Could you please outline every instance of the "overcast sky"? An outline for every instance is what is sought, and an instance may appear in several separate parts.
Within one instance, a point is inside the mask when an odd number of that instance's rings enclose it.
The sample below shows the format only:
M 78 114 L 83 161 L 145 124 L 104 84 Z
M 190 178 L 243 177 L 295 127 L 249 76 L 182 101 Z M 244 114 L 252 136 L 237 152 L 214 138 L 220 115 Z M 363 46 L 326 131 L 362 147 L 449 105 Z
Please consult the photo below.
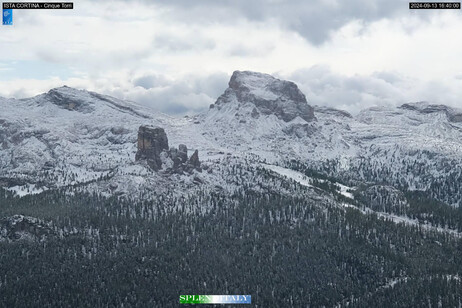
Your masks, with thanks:
M 462 107 L 462 12 L 458 10 L 408 10 L 409 1 L 393 0 L 320 0 L 316 1 L 296 0 L 244 0 L 222 1 L 217 0 L 99 1 L 74 0 L 74 10 L 13 10 L 13 26 L 0 26 L 0 96 L 22 98 L 45 92 L 51 88 L 64 85 L 95 91 L 138 102 L 171 114 L 195 113 L 205 109 L 225 90 L 230 76 L 234 70 L 252 70 L 266 73 L 296 82 L 312 105 L 325 105 L 347 110 L 353 113 L 373 105 L 396 105 L 411 101 L 424 101 Z

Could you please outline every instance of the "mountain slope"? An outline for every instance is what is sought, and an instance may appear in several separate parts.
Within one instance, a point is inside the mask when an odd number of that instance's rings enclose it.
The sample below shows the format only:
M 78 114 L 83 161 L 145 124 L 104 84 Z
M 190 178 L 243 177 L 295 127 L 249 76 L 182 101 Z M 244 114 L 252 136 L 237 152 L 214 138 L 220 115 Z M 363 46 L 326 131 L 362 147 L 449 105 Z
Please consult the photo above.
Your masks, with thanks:
M 20 187 L 32 184 L 45 189 L 97 181 L 102 185 L 90 184 L 87 189 L 111 193 L 107 186 L 119 187 L 112 193 L 137 194 L 146 187 L 152 187 L 157 182 L 177 184 L 184 181 L 192 183 L 192 178 L 182 176 L 164 177 L 135 162 L 137 128 L 142 124 L 164 127 L 171 145 L 188 144 L 191 151 L 198 149 L 202 161 L 207 161 L 211 168 L 219 169 L 221 160 L 230 155 L 238 160 L 284 164 L 292 160 L 298 161 L 326 174 L 340 178 L 355 185 L 361 182 L 382 182 L 408 189 L 431 190 L 433 185 L 440 185 L 445 177 L 461 178 L 460 160 L 462 156 L 462 132 L 461 111 L 449 107 L 424 103 L 411 103 L 398 107 L 377 107 L 364 110 L 354 117 L 343 111 L 327 108 L 310 106 L 294 83 L 277 79 L 269 75 L 245 71 L 235 71 L 231 77 L 228 88 L 207 111 L 194 117 L 175 118 L 155 112 L 135 104 L 95 93 L 62 87 L 32 98 L 22 100 L 0 99 L 0 141 L 2 148 L 0 152 L 0 184 L 5 187 Z M 433 197 L 454 205 L 460 204 L 460 189 L 455 188 L 454 197 L 443 196 L 433 191 Z M 202 173 L 203 185 L 215 186 L 214 182 L 224 185 L 219 174 Z
M 458 306 L 462 300 L 461 286 L 462 188 L 460 111 L 450 107 L 425 103 L 410 103 L 396 108 L 379 107 L 363 110 L 357 117 L 336 109 L 310 105 L 295 84 L 258 73 L 236 71 L 228 87 L 207 112 L 192 117 L 174 118 L 125 101 L 91 92 L 64 87 L 24 100 L 0 99 L 0 294 L 0 306 L 49 306 L 66 307 L 125 306 L 177 307 L 179 294 L 252 294 L 252 304 L 261 307 L 285 307 Z M 174 168 L 174 159 L 181 155 L 183 163 L 194 156 L 195 168 Z

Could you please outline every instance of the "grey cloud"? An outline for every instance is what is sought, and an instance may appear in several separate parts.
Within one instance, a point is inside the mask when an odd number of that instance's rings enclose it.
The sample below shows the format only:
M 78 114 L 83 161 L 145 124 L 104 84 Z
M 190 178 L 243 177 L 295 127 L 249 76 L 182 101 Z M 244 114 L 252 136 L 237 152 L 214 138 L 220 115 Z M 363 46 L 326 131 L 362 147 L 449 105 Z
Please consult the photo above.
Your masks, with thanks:
M 315 66 L 311 68 L 298 70 L 289 76 L 288 79 L 292 80 L 298 84 L 300 88 L 305 94 L 310 104 L 317 105 L 322 105 L 336 108 L 346 110 L 354 114 L 365 108 L 377 105 L 393 105 L 405 103 L 407 96 L 405 92 L 406 85 L 405 81 L 397 82 L 401 78 L 390 72 L 381 72 L 380 74 L 362 75 L 346 76 L 332 72 L 328 66 Z M 395 81 L 394 85 L 382 79 L 384 76 Z
M 363 109 L 375 106 L 396 106 L 407 102 L 426 101 L 436 104 L 442 104 L 454 107 L 460 107 L 460 99 L 462 92 L 457 79 L 439 80 L 426 81 L 408 77 L 394 72 L 383 71 L 373 73 L 369 75 L 361 75 L 347 76 L 333 72 L 328 66 L 317 66 L 298 70 L 285 78 L 295 82 L 306 96 L 309 103 L 313 105 L 327 106 L 348 111 L 354 115 Z
M 148 76 L 143 76 L 135 79 L 132 83 L 136 86 L 144 87 L 142 88 L 148 89 L 157 87 L 161 87 L 169 85 L 169 81 L 163 76 L 159 75 L 146 75 Z
M 142 93 L 137 93 L 129 95 L 127 98 L 140 104 L 147 106 L 164 113 L 175 115 L 193 114 L 205 110 L 213 101 L 213 99 L 204 94 L 198 95 L 190 92 L 178 93 L 175 88 L 171 88 L 158 91 L 149 90 Z
M 129 91 L 125 98 L 135 101 L 143 105 L 151 107 L 165 113 L 181 115 L 184 114 L 191 114 L 206 110 L 227 87 L 227 83 L 229 79 L 229 74 L 217 72 L 205 76 L 191 75 L 184 76 L 179 80 L 171 80 L 162 75 L 149 75 L 136 78 L 132 82 L 134 86 L 140 86 L 146 90 L 140 91 Z
M 205 77 L 197 78 L 190 80 L 193 87 L 196 91 L 195 94 L 204 93 L 211 97 L 215 100 L 220 95 L 221 95 L 228 86 L 228 82 L 230 77 L 227 73 L 214 73 Z M 193 76 L 188 78 L 194 78 Z
M 175 1 L 165 0 L 158 0 L 155 5 L 171 8 L 169 12 L 171 18 L 190 23 L 208 23 L 212 27 L 214 22 L 221 22 L 235 23 L 242 19 L 261 22 L 273 21 L 282 26 L 297 32 L 313 44 L 318 45 L 329 39 L 330 34 L 352 20 L 361 20 L 367 23 L 380 19 L 409 14 L 408 3 L 401 0 L 378 0 L 374 1 L 362 0 L 340 1 L 342 0 L 310 1 L 301 0 L 279 1 L 256 0 L 252 1 L 244 0 L 227 1 L 205 0 L 200 1 L 180 0 Z

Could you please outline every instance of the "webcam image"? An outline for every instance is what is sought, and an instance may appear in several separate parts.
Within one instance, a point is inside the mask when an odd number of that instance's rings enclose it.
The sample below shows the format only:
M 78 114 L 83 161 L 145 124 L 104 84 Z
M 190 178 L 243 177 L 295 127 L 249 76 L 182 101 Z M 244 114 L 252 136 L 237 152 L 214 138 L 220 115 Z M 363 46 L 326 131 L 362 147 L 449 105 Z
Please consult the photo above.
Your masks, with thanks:
M 462 307 L 462 17 L 460 2 L 410 2 L 399 0 L 315 0 L 244 0 L 227 1 L 205 0 L 76 0 L 72 2 L 3 2 L 0 30 L 0 307 L 349 307 Z

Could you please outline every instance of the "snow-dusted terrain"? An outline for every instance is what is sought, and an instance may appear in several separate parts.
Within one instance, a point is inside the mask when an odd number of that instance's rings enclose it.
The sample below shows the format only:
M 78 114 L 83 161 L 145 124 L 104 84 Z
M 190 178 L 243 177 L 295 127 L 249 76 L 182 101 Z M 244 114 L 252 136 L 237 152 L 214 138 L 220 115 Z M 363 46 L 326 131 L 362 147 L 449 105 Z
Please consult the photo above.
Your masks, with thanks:
M 258 306 L 298 307 L 304 305 L 328 307 L 436 306 L 453 307 L 460 305 L 460 241 L 462 233 L 462 110 L 424 102 L 410 103 L 395 107 L 376 107 L 367 109 L 354 116 L 345 111 L 312 105 L 294 83 L 256 72 L 233 72 L 227 89 L 208 110 L 194 116 L 172 117 L 133 103 L 87 91 L 61 87 L 28 99 L 0 99 L 0 244 L 2 251 L 0 286 L 4 306 L 28 306 L 39 303 L 54 306 L 137 306 L 168 307 L 176 304 L 181 290 L 218 290 L 216 294 L 226 294 L 242 288 Z
M 408 104 L 398 107 L 377 107 L 364 110 L 354 117 L 344 111 L 321 107 L 312 107 L 294 83 L 279 80 L 269 75 L 250 72 L 234 72 L 229 87 L 207 111 L 192 117 L 172 117 L 129 102 L 91 92 L 65 87 L 57 88 L 36 97 L 21 100 L 0 98 L 0 185 L 21 195 L 64 186 L 76 186 L 108 195 L 115 194 L 139 195 L 141 191 L 159 192 L 166 187 L 176 187 L 180 191 L 200 187 L 213 189 L 217 186 L 232 190 L 240 184 L 231 184 L 222 173 L 226 164 L 252 163 L 256 167 L 264 163 L 266 168 L 293 178 L 300 176 L 277 168 L 292 160 L 356 183 L 371 181 L 371 174 L 380 174 L 385 180 L 402 184 L 412 190 L 426 190 L 436 181 L 461 173 L 460 162 L 462 155 L 462 111 L 445 106 L 436 106 L 425 102 Z M 160 126 L 165 129 L 171 147 L 187 143 L 190 154 L 197 148 L 201 162 L 209 169 L 191 174 L 168 174 L 152 171 L 147 165 L 135 161 L 137 132 L 140 125 Z M 347 186 L 338 183 L 344 196 L 352 198 Z M 451 198 L 448 203 L 458 205 L 458 198 Z M 308 179 L 297 178 L 298 182 L 305 181 L 309 185 Z

